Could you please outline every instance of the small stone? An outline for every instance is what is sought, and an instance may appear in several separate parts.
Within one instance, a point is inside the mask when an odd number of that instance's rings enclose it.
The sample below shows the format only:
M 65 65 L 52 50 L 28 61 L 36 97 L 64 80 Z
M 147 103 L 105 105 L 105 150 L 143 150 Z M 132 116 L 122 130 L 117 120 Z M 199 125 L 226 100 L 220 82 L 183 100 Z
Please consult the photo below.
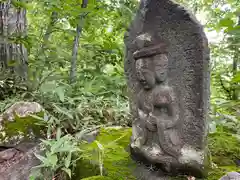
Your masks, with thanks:
M 17 150 L 13 148 L 10 148 L 3 151 L 0 151 L 0 163 L 2 163 L 4 161 L 9 160 L 15 156 L 15 155 L 18 151 Z
M 236 172 L 230 172 L 228 173 L 224 176 L 219 179 L 220 180 L 240 180 L 240 173 Z

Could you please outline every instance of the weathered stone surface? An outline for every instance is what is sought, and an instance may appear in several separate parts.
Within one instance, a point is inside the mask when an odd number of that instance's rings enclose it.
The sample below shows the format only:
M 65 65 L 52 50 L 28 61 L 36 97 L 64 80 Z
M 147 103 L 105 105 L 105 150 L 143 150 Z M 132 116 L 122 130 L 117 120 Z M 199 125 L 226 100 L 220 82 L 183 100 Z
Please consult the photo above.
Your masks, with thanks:
M 160 170 L 169 175 L 186 174 L 194 175 L 198 177 L 202 177 L 205 169 L 206 157 L 205 147 L 207 131 L 207 125 L 206 121 L 209 104 L 209 52 L 208 43 L 202 27 L 194 17 L 182 7 L 169 0 L 142 0 L 138 12 L 125 37 L 126 50 L 125 71 L 130 92 L 131 113 L 133 114 L 131 146 L 131 154 L 135 160 L 142 162 L 146 165 L 153 165 L 156 171 Z
M 240 173 L 236 172 L 230 172 L 228 173 L 224 176 L 221 178 L 219 179 L 222 180 L 240 180 Z
M 35 125 L 36 119 L 30 116 L 30 114 L 37 114 L 43 112 L 43 109 L 41 105 L 35 102 L 16 102 L 4 112 L 0 115 L 0 127 L 1 125 L 0 134 L 0 180 L 28 180 L 31 172 L 32 167 L 40 164 L 39 160 L 35 157 L 34 153 L 39 153 L 39 137 L 37 132 L 41 130 L 41 126 Z
M 40 164 L 40 161 L 35 157 L 34 153 L 40 154 L 39 153 L 39 147 L 37 143 L 23 143 L 20 145 L 28 147 L 28 150 L 24 151 L 18 150 L 14 148 L 8 149 L 0 152 L 9 158 L 5 159 L 5 161 L 1 161 L 0 166 L 0 179 L 3 180 L 28 180 L 31 173 L 32 167 L 36 166 Z M 13 152 L 15 154 L 11 157 L 8 155 L 12 155 Z
M 43 111 L 43 109 L 41 105 L 35 102 L 16 102 L 0 115 L 0 122 L 4 120 L 13 121 L 14 121 L 15 115 L 19 116 L 20 117 L 26 117 L 30 115 L 31 114 L 38 113 L 42 111 Z
M 39 115 L 43 116 L 43 109 L 41 105 L 35 102 L 16 102 L 11 106 L 4 111 L 0 116 L 0 146 L 14 146 L 18 144 L 23 141 L 35 139 L 39 136 L 40 136 L 41 127 L 35 124 L 40 121 L 39 120 L 30 116 L 31 114 L 34 115 Z

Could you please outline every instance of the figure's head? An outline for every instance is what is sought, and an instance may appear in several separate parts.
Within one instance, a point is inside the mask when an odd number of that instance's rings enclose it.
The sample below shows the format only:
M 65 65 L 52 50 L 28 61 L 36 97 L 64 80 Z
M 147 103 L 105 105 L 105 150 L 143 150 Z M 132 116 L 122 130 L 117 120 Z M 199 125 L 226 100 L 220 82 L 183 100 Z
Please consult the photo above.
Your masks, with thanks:
M 164 105 L 169 104 L 171 104 L 173 102 L 173 98 L 171 94 L 171 89 L 167 86 L 163 87 L 159 87 L 157 91 L 158 92 L 156 96 L 157 103 L 156 104 Z
M 167 44 L 161 43 L 153 45 L 149 45 L 145 47 L 143 47 L 133 53 L 133 57 L 136 61 L 136 67 L 137 75 L 138 79 L 145 89 L 150 89 L 154 87 L 156 82 L 160 83 L 166 80 L 167 76 L 168 64 L 168 60 L 166 54 L 167 54 L 166 45 Z
M 156 81 L 160 83 L 165 81 L 167 77 L 168 65 L 168 59 L 166 55 L 164 54 L 158 54 L 152 57 L 153 59 L 154 74 L 155 74 Z
M 145 89 L 152 89 L 155 85 L 155 79 L 153 71 L 152 72 L 153 63 L 151 59 L 147 57 L 145 57 L 136 60 L 136 74 L 138 79 L 140 83 L 143 87 Z

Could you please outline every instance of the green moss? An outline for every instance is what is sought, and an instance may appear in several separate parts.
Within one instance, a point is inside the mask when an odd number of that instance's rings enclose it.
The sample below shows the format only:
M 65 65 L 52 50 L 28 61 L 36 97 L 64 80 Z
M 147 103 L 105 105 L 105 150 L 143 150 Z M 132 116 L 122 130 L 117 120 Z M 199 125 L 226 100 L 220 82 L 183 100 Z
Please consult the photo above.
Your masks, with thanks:
M 118 129 L 110 128 L 101 129 L 99 134 L 96 139 L 93 143 L 81 145 L 81 147 L 84 151 L 81 162 L 79 162 L 78 167 L 80 167 L 75 170 L 80 172 L 76 172 L 76 177 L 78 177 L 73 179 L 85 178 L 93 175 L 100 174 L 99 169 L 99 165 L 102 161 L 103 165 L 104 173 L 107 177 L 111 177 L 112 180 L 117 179 L 115 180 L 127 179 L 132 180 L 130 179 L 135 179 L 132 175 L 132 171 L 135 167 L 135 163 L 131 159 L 128 152 L 126 150 L 129 144 L 131 135 L 132 132 L 130 128 L 122 128 Z M 90 171 L 84 168 L 83 162 L 88 162 L 86 161 L 90 162 L 88 166 L 91 166 Z
M 209 171 L 207 180 L 218 180 L 227 173 L 229 172 L 236 171 L 240 171 L 240 168 L 237 167 L 233 165 L 234 166 L 222 166 L 216 167 L 211 169 L 211 171 Z
M 218 130 L 218 132 L 209 135 L 208 145 L 211 153 L 211 157 L 212 163 L 214 167 L 211 168 L 208 174 L 208 180 L 217 180 L 228 172 L 235 171 L 240 171 L 240 168 L 236 166 L 235 161 L 240 158 L 240 149 L 239 147 L 240 141 L 230 133 L 221 131 L 222 130 Z
M 84 150 L 83 157 L 78 166 L 78 178 L 73 178 L 77 180 L 82 178 L 86 178 L 83 180 L 95 180 L 92 178 L 100 178 L 105 180 L 109 178 L 113 180 L 126 180 L 124 179 L 132 180 L 136 179 L 132 175 L 132 171 L 135 167 L 134 163 L 129 156 L 129 154 L 126 150 L 129 144 L 131 135 L 132 132 L 130 128 L 124 129 L 125 128 L 117 129 L 105 129 L 101 129 L 96 141 L 90 144 L 82 144 L 80 148 Z M 210 167 L 207 180 L 217 180 L 228 172 L 235 171 L 240 171 L 240 168 L 237 167 L 234 162 L 238 158 L 240 158 L 239 140 L 230 133 L 223 132 L 219 130 L 219 131 L 213 134 L 209 134 L 208 146 L 210 150 L 211 154 L 211 165 L 214 165 L 214 167 Z M 96 176 L 100 174 L 99 167 L 99 162 L 103 159 L 103 165 L 104 169 L 103 176 Z M 98 156 L 100 151 L 102 156 Z
M 12 138 L 15 137 L 23 136 L 24 138 L 28 139 L 30 134 L 29 135 L 30 130 L 34 135 L 34 137 L 39 137 L 41 133 L 41 132 L 46 125 L 43 121 L 36 118 L 32 116 L 22 117 L 17 116 L 17 114 L 15 114 L 15 116 L 14 121 L 10 121 L 4 120 L 2 125 L 3 127 L 3 128 L 0 132 L 0 140 L 3 142 L 7 141 Z M 42 117 L 43 117 L 43 112 L 39 112 L 41 113 L 36 113 L 35 116 Z
M 81 179 L 82 180 L 113 180 L 111 178 L 104 176 L 94 176 L 90 177 Z
M 83 159 L 82 159 L 78 161 L 77 164 L 73 178 L 75 180 L 83 178 L 86 178 L 90 176 L 96 176 L 100 174 L 99 166 L 96 161 L 94 164 L 94 162 L 89 160 Z
M 221 166 L 226 166 L 233 165 L 235 160 L 238 158 L 240 158 L 240 150 L 239 146 L 240 142 L 236 137 L 232 136 L 232 134 L 225 132 L 217 132 L 213 134 L 210 134 L 209 136 L 209 140 L 208 144 L 211 154 L 213 163 L 214 163 Z

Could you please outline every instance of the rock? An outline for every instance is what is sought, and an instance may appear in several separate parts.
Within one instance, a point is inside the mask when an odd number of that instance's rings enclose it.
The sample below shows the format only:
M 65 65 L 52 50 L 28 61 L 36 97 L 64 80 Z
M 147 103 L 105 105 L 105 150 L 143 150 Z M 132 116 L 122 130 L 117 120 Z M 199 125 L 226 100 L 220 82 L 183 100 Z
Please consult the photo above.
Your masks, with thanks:
M 1 163 L 8 160 L 12 159 L 16 154 L 16 153 L 19 151 L 14 148 L 10 148 L 3 151 L 0 151 L 0 163 Z
M 16 102 L 0 115 L 0 122 L 4 120 L 10 121 L 14 121 L 16 115 L 20 117 L 26 117 L 30 115 L 31 114 L 39 113 L 39 112 L 43 111 L 43 109 L 41 105 L 35 102 Z
M 32 148 L 31 148 L 24 152 L 19 151 L 15 149 L 13 152 L 15 152 L 14 156 L 9 159 L 5 161 L 0 163 L 0 174 L 1 180 L 28 180 L 31 173 L 32 167 L 36 166 L 40 164 L 40 161 L 35 157 L 34 153 L 35 153 L 39 154 L 40 152 L 38 144 L 37 144 Z M 11 154 L 10 152 L 9 156 Z
M 93 142 L 96 138 L 99 133 L 99 130 L 95 130 L 93 131 L 83 135 L 82 138 L 82 140 L 87 141 L 89 143 Z
M 220 180 L 240 180 L 240 173 L 236 172 L 230 172 L 228 173 L 224 176 L 219 179 Z
M 1 142 L 0 146 L 5 146 L 9 147 L 14 146 L 18 144 L 23 141 L 36 139 L 41 136 L 41 131 L 45 128 L 35 124 L 40 122 L 40 120 L 30 116 L 31 115 L 37 115 L 41 117 L 43 117 L 43 111 L 44 111 L 41 105 L 35 102 L 16 102 L 11 106 L 4 111 L 0 116 L 0 138 Z M 46 123 L 42 121 L 41 121 L 42 124 Z
M 127 79 L 127 83 L 130 90 L 130 101 L 131 113 L 133 117 L 132 126 L 131 151 L 132 158 L 136 161 L 145 164 L 146 166 L 155 165 L 154 169 L 163 171 L 167 175 L 172 176 L 176 176 L 180 174 L 191 175 L 201 178 L 205 176 L 205 170 L 207 165 L 206 140 L 208 130 L 207 120 L 206 122 L 209 106 L 210 86 L 209 81 L 210 77 L 209 68 L 209 52 L 208 43 L 203 28 L 191 13 L 170 0 L 142 0 L 136 16 L 125 36 L 126 53 L 125 66 L 125 72 Z
M 1 136 L 0 137 L 1 141 L 0 148 L 0 174 L 1 180 L 28 180 L 31 172 L 32 167 L 40 164 L 40 161 L 35 157 L 34 153 L 40 154 L 39 144 L 40 132 L 43 128 L 35 123 L 39 122 L 39 120 L 35 118 L 30 116 L 30 114 L 43 116 L 41 113 L 44 111 L 41 105 L 35 102 L 17 102 L 10 107 L 0 115 L 0 122 L 1 128 L 0 132 Z

